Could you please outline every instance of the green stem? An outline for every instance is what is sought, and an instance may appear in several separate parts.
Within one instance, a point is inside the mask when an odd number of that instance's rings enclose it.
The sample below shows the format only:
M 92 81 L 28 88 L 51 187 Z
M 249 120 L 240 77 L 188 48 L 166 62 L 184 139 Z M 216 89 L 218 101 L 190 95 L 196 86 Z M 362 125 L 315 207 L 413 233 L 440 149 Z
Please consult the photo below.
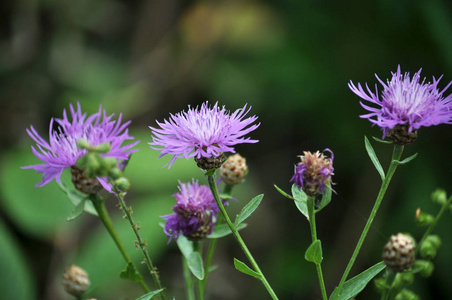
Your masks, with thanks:
M 205 268 L 205 275 L 203 280 L 202 281 L 202 291 L 203 295 L 204 295 L 207 282 L 207 278 L 209 273 L 209 269 L 212 261 L 216 245 L 218 239 L 216 238 L 212 238 L 214 239 L 210 239 L 209 247 L 208 248 L 205 263 L 204 270 Z M 233 186 L 227 185 L 226 184 L 222 193 L 230 196 L 232 191 Z M 218 216 L 217 214 L 217 218 L 216 225 L 221 224 L 222 220 L 222 216 L 220 213 Z
M 272 298 L 273 299 L 278 299 L 276 295 L 263 274 L 258 265 L 254 259 L 240 235 L 235 226 L 230 219 L 219 196 L 215 180 L 214 174 L 210 175 L 211 174 L 206 174 L 207 179 L 211 190 L 215 199 L 217 205 L 222 213 L 233 235 L 237 241 L 250 262 L 256 272 L 260 275 L 260 279 L 263 284 Z
M 202 300 L 204 299 L 203 280 L 196 278 L 197 285 L 198 299 L 198 300 Z M 199 253 L 202 258 L 202 243 L 198 241 L 197 242 L 193 242 L 194 251 Z
M 452 196 L 451 196 L 446 203 L 444 203 L 441 209 L 438 213 L 434 220 L 430 225 L 416 248 L 415 253 L 417 254 L 420 248 L 420 247 L 425 240 L 430 234 L 437 223 L 445 211 L 448 209 L 452 202 Z
M 351 258 L 342 277 L 337 289 L 336 298 L 340 296 L 340 293 L 344 283 L 358 255 L 365 238 L 366 238 L 367 234 L 376 215 L 390 182 L 395 171 L 399 163 L 404 147 L 405 146 L 395 144 L 393 151 L 392 159 L 386 175 L 382 183 L 380 190 L 373 208 L 358 242 L 353 253 Z
M 119 201 L 120 206 L 125 213 L 130 224 L 137 238 L 136 246 L 140 248 L 144 256 L 145 260 L 144 260 L 147 266 L 157 288 L 158 289 L 162 289 L 162 286 L 159 277 L 158 273 L 158 269 L 154 266 L 152 262 L 146 247 L 146 243 L 141 237 L 139 233 L 140 226 L 134 221 L 132 215 L 132 211 L 131 207 L 127 207 L 124 200 L 124 193 L 118 192 L 117 191 L 116 195 Z M 159 295 L 162 300 L 166 299 L 162 291 Z
M 183 271 L 186 288 L 187 295 L 187 299 L 190 300 L 195 300 L 195 294 L 193 288 L 193 280 L 191 275 L 191 271 L 189 269 L 186 258 L 183 256 L 182 255 L 183 265 Z
M 384 290 L 381 297 L 381 300 L 385 300 L 389 299 L 390 294 L 391 294 L 396 274 L 393 273 L 390 269 L 386 269 L 386 283 L 389 287 L 389 288 Z
M 118 248 L 125 260 L 129 265 L 133 266 L 134 270 L 138 273 L 138 271 L 134 265 L 132 260 L 119 238 L 115 230 L 112 222 L 107 211 L 102 198 L 95 194 L 91 194 L 90 198 L 97 212 L 98 216 L 102 222 Z M 143 289 L 147 294 L 150 290 L 140 275 L 138 281 L 141 285 Z
M 318 240 L 317 237 L 316 229 L 315 216 L 315 207 L 314 203 L 315 201 L 315 197 L 308 197 L 307 202 L 309 220 L 311 232 L 312 241 L 313 243 Z M 315 263 L 317 273 L 320 287 L 322 296 L 322 299 L 324 300 L 328 299 L 325 286 L 321 265 L 319 262 L 319 264 Z

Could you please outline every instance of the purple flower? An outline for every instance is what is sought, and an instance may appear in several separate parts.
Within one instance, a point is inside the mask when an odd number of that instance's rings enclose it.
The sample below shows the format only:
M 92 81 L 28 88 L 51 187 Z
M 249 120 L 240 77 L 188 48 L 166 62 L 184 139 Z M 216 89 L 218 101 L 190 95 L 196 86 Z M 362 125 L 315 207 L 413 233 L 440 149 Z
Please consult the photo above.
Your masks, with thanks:
M 235 153 L 233 146 L 240 143 L 255 143 L 259 141 L 243 137 L 257 128 L 260 124 L 251 124 L 257 120 L 256 116 L 244 118 L 251 108 L 246 105 L 242 108 L 237 110 L 232 114 L 223 107 L 221 109 L 216 103 L 211 109 L 206 101 L 200 108 L 196 107 L 195 109 L 189 106 L 188 112 L 183 111 L 175 115 L 171 114 L 169 120 L 165 119 L 163 123 L 157 122 L 161 129 L 150 127 L 153 135 L 153 142 L 149 143 L 152 149 L 161 151 L 159 158 L 167 154 L 173 155 L 168 164 L 170 168 L 176 159 L 184 157 L 187 159 L 194 156 L 197 159 L 214 157 L 218 157 L 224 152 L 230 152 Z
M 93 146 L 103 143 L 110 144 L 110 151 L 101 155 L 103 157 L 112 157 L 118 159 L 120 163 L 128 159 L 129 154 L 138 150 L 130 149 L 140 141 L 136 141 L 130 144 L 122 146 L 125 140 L 134 139 L 128 133 L 127 127 L 130 123 L 130 121 L 121 124 L 122 118 L 121 113 L 117 121 L 112 120 L 114 115 L 107 116 L 100 106 L 98 112 L 87 117 L 86 113 L 82 114 L 81 108 L 79 103 L 77 103 L 77 112 L 70 103 L 70 109 L 72 121 L 69 121 L 66 110 L 63 110 L 63 119 L 51 119 L 49 131 L 49 142 L 42 138 L 32 125 L 27 131 L 29 135 L 36 143 L 36 148 L 32 146 L 32 152 L 44 163 L 22 167 L 24 169 L 35 169 L 38 173 L 42 173 L 43 177 L 42 181 L 36 185 L 36 187 L 45 185 L 55 178 L 57 182 L 60 182 L 60 178 L 64 169 L 75 166 L 78 159 L 88 152 L 77 147 L 77 140 L 83 139 Z M 54 121 L 59 125 L 58 130 L 53 130 Z
M 219 210 L 211 191 L 207 185 L 199 185 L 197 181 L 193 180 L 185 184 L 179 181 L 179 192 L 172 195 L 176 198 L 177 204 L 172 208 L 175 213 L 161 217 L 167 220 L 164 229 L 165 234 L 170 237 L 170 242 L 173 238 L 177 239 L 180 235 L 184 235 L 191 240 L 196 241 L 206 237 L 207 235 L 211 233 L 216 221 L 216 216 Z
M 360 102 L 361 106 L 370 112 L 360 116 L 379 126 L 383 132 L 383 138 L 396 126 L 406 126 L 409 133 L 423 127 L 441 124 L 452 124 L 452 96 L 443 97 L 443 94 L 452 83 L 450 83 L 440 92 L 437 86 L 442 76 L 437 81 L 433 76 L 433 83 L 425 82 L 425 77 L 421 83 L 420 78 L 421 68 L 411 79 L 408 72 L 402 75 L 401 70 L 399 65 L 396 73 L 392 73 L 392 79 L 385 84 L 376 74 L 375 76 L 384 88 L 381 94 L 381 100 L 379 99 L 377 86 L 375 86 L 375 95 L 366 84 L 367 94 L 359 82 L 357 88 L 351 81 L 348 85 L 351 90 L 357 95 L 363 99 L 378 106 L 372 107 Z
M 296 166 L 294 174 L 290 181 L 292 182 L 305 192 L 309 196 L 315 196 L 324 193 L 325 187 L 331 188 L 331 178 L 334 170 L 333 166 L 334 154 L 330 149 L 323 150 L 330 152 L 332 158 L 328 158 L 318 151 L 315 153 L 304 151 L 304 155 L 300 156 L 301 162 Z

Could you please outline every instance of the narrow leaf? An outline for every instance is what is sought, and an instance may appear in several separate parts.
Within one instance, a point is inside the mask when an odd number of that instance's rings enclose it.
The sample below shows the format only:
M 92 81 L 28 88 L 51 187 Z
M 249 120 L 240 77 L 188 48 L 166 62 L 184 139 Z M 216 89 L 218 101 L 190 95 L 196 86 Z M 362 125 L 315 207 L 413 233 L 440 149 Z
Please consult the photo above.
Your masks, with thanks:
M 385 175 L 382 167 L 378 159 L 374 150 L 367 137 L 365 135 L 365 147 L 368 154 L 370 158 L 377 170 L 380 175 L 381 179 L 383 180 L 385 179 Z
M 337 287 L 333 292 L 330 299 L 343 300 L 347 300 L 352 298 L 359 294 L 373 278 L 385 268 L 384 262 L 379 262 L 373 266 L 356 276 L 345 282 L 342 288 L 340 295 L 336 298 L 337 291 Z
M 135 300 L 149 300 L 151 299 L 156 295 L 162 292 L 163 291 L 165 290 L 163 289 L 158 289 L 160 290 L 156 290 L 141 296 L 142 297 L 140 297 Z
M 84 209 L 85 205 L 85 200 L 82 200 L 79 204 L 75 206 L 75 207 L 71 213 L 67 218 L 67 221 L 70 221 L 75 219 L 80 216 Z
M 372 137 L 375 141 L 385 144 L 393 144 L 393 143 L 392 141 L 384 140 L 380 139 L 376 137 Z
M 201 256 L 199 252 L 192 252 L 187 259 L 187 264 L 192 274 L 200 280 L 204 280 L 203 279 L 205 275 L 203 263 Z
M 229 194 L 222 193 L 219 195 L 221 199 L 228 200 L 232 199 L 232 196 Z
M 316 212 L 318 212 L 328 205 L 330 203 L 332 196 L 332 189 L 329 187 L 325 187 L 325 190 L 321 200 L 317 209 Z
M 142 278 L 140 274 L 137 271 L 132 263 L 128 263 L 126 267 L 120 274 L 120 278 L 125 279 L 127 279 L 138 282 L 142 280 Z
M 401 161 L 397 161 L 395 162 L 399 165 L 402 165 L 407 163 L 413 160 L 417 157 L 418 153 L 415 154 Z
M 323 258 L 322 251 L 321 242 L 320 240 L 316 240 L 309 246 L 305 253 L 305 258 L 308 262 L 312 262 L 316 264 L 320 264 L 322 262 Z
M 57 182 L 58 187 L 63 191 L 71 202 L 77 207 L 80 203 L 89 198 L 88 196 L 82 193 L 75 190 L 71 190 L 65 186 L 62 182 L 59 183 Z M 96 211 L 94 207 L 93 206 L 91 201 L 85 201 L 85 205 L 84 209 L 86 212 L 96 216 L 98 216 Z
M 216 238 L 220 238 L 228 235 L 232 233 L 228 225 L 226 224 L 220 224 L 215 226 L 211 234 L 206 237 L 213 239 Z M 248 226 L 247 225 L 246 223 L 241 223 L 240 225 L 236 227 L 238 231 L 239 230 L 240 230 Z
M 260 280 L 261 279 L 261 275 L 250 268 L 244 263 L 239 260 L 235 258 L 234 259 L 234 265 L 237 270 L 243 273 L 251 276 L 256 278 Z
M 274 186 L 278 192 L 282 194 L 285 197 L 289 199 L 294 200 L 294 198 L 286 193 L 284 191 L 274 184 Z
M 257 208 L 261 202 L 263 198 L 264 194 L 262 194 L 255 197 L 244 207 L 243 208 L 240 214 L 238 214 L 236 218 L 234 223 L 236 227 L 240 224 L 252 214 Z

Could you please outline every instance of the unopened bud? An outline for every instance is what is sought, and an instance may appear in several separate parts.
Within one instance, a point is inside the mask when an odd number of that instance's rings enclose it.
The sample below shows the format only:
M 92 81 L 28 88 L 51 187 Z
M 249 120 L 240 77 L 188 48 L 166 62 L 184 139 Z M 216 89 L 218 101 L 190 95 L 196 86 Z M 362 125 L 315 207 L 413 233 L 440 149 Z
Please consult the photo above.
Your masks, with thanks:
M 394 299 L 397 300 L 418 300 L 420 299 L 418 295 L 411 291 L 406 289 L 402 289 L 395 297 Z
M 411 284 L 414 280 L 414 274 L 410 273 L 397 273 L 397 275 L 396 275 L 393 283 L 392 286 L 397 289 L 397 288 Z
M 436 235 L 429 235 L 422 243 L 420 246 L 420 253 L 421 257 L 429 259 L 433 259 L 436 256 L 438 249 L 441 245 L 441 239 Z
M 112 168 L 114 169 L 110 169 L 108 173 L 108 176 L 114 180 L 117 179 L 122 176 L 123 172 L 121 169 L 117 168 Z
M 415 248 L 414 243 L 412 238 L 408 236 L 401 233 L 397 233 L 399 234 L 391 236 L 388 242 L 384 248 L 382 257 L 385 264 L 387 266 L 391 269 L 396 272 L 401 272 L 410 268 L 413 263 L 415 258 L 415 254 L 414 252 Z
M 245 176 L 247 175 L 248 169 L 245 158 L 244 158 L 239 154 L 235 154 L 229 157 L 223 164 L 220 168 L 220 176 L 226 184 L 232 186 L 240 183 L 244 181 Z
M 126 192 L 130 187 L 130 181 L 125 177 L 120 177 L 114 181 L 115 186 L 119 191 Z
M 79 267 L 75 265 L 72 265 L 66 269 L 63 275 L 62 283 L 64 288 L 66 292 L 74 296 L 78 297 L 88 290 L 90 283 L 88 275 L 84 270 Z
M 81 149 L 87 149 L 91 147 L 91 145 L 86 141 L 88 140 L 83 139 L 79 139 L 77 142 L 77 147 Z
M 432 198 L 433 202 L 437 203 L 442 205 L 446 203 L 447 199 L 447 196 L 445 191 L 441 189 L 436 189 L 432 194 Z
M 415 220 L 418 226 L 423 227 L 430 226 L 428 225 L 432 224 L 435 219 L 432 215 L 424 213 L 420 211 L 419 210 L 419 215 L 416 211 L 416 220 Z
M 110 144 L 106 143 L 102 143 L 94 147 L 94 150 L 100 153 L 107 153 L 109 152 L 111 148 Z
M 390 287 L 391 286 L 387 283 L 386 278 L 381 277 L 374 280 L 374 282 L 375 286 L 379 293 L 383 293 L 382 292 L 389 289 Z
M 432 262 L 431 261 L 423 260 L 416 260 L 413 265 L 413 268 L 418 269 L 419 269 L 419 274 L 424 277 L 428 277 L 431 276 L 434 270 L 434 266 Z

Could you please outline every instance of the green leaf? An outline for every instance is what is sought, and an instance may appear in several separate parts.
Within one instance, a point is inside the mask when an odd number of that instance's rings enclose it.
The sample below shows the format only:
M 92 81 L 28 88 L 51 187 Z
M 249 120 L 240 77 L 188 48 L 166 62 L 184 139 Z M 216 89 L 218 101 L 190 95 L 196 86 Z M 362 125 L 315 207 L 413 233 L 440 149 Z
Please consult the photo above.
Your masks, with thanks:
M 294 200 L 294 198 L 286 193 L 284 191 L 274 184 L 274 186 L 278 192 L 282 194 L 285 197 L 289 199 Z
M 156 290 L 141 296 L 142 297 L 140 297 L 135 300 L 149 300 L 151 299 L 156 295 L 162 292 L 163 291 L 165 290 L 163 289 L 158 289 L 160 290 Z
M 381 179 L 383 180 L 385 179 L 385 175 L 382 167 L 378 159 L 374 150 L 367 137 L 365 135 L 365 147 L 368 154 L 375 167 L 380 175 Z
M 372 137 L 375 141 L 385 144 L 393 144 L 393 143 L 392 141 L 384 140 L 380 139 L 376 137 Z
M 309 246 L 305 253 L 305 258 L 308 262 L 312 262 L 316 264 L 320 264 L 322 262 L 323 258 L 322 251 L 321 242 L 320 240 L 316 240 Z
M 359 294 L 373 278 L 385 268 L 384 262 L 379 262 L 373 266 L 356 276 L 345 282 L 342 288 L 340 295 L 336 298 L 337 288 L 332 292 L 330 299 L 343 300 L 347 300 L 352 298 Z
M 136 269 L 132 263 L 128 263 L 126 267 L 120 274 L 120 278 L 125 279 L 127 279 L 138 282 L 142 280 L 142 278 L 140 274 L 138 273 Z
M 77 205 L 76 205 L 74 209 L 71 213 L 67 218 L 68 222 L 69 221 L 73 220 L 80 216 L 84 209 L 85 205 L 85 200 L 83 200 Z
M 239 260 L 235 258 L 234 259 L 234 265 L 237 270 L 245 274 L 249 275 L 258 279 L 261 279 L 261 275 L 250 268 L 244 263 Z
M 316 213 L 320 211 L 330 203 L 332 196 L 332 190 L 330 187 L 326 187 L 323 196 L 322 194 L 322 198 L 316 211 Z
M 264 196 L 265 195 L 261 194 L 253 198 L 242 210 L 240 214 L 238 214 L 236 218 L 234 223 L 236 227 L 242 223 L 245 220 L 255 211 L 261 202 Z
M 201 256 L 199 252 L 193 252 L 189 255 L 188 259 L 186 256 L 187 264 L 188 266 L 193 275 L 199 279 L 199 280 L 203 280 L 205 275 L 203 263 Z
M 211 234 L 206 237 L 213 239 L 216 238 L 220 238 L 228 235 L 232 233 L 228 225 L 226 224 L 219 224 L 215 226 Z M 237 225 L 237 230 L 240 230 L 247 227 L 247 224 L 245 223 L 241 223 L 238 227 Z
M 90 200 L 88 200 L 89 196 L 82 193 L 76 190 L 72 190 L 69 188 L 62 182 L 58 183 L 57 181 L 57 184 L 61 191 L 63 191 L 71 202 L 77 207 L 79 204 L 83 202 L 84 204 L 83 210 L 95 216 L 98 216 L 96 211 Z M 87 200 L 89 201 L 84 201 Z
M 185 236 L 181 235 L 182 236 L 179 236 L 177 240 L 177 244 L 181 252 L 185 258 L 188 258 L 193 251 L 194 251 L 193 242 L 188 240 Z
M 401 161 L 396 161 L 395 160 L 396 164 L 401 165 L 405 164 L 413 160 L 417 157 L 418 153 L 415 154 Z
M 293 184 L 292 187 L 291 192 L 292 190 L 292 195 L 295 200 L 302 201 L 306 202 L 308 197 L 307 196 L 304 192 L 303 190 L 299 189 L 297 185 Z

